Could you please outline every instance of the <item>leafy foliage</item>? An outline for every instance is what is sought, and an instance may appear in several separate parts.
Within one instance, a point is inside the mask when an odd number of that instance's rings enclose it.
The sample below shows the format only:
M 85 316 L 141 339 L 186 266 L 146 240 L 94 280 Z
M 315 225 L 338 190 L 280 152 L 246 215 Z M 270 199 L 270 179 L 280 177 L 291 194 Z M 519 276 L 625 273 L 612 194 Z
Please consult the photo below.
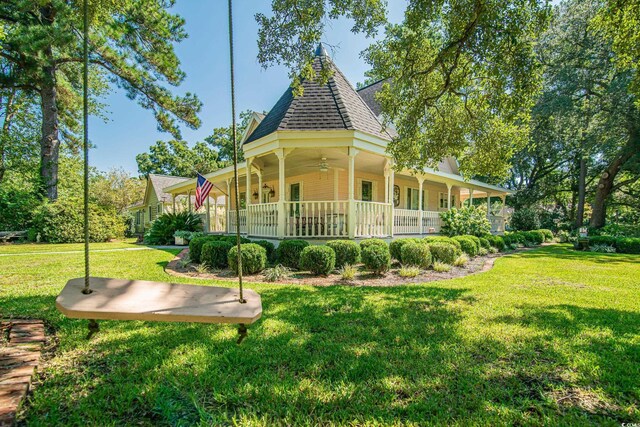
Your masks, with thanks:
M 354 279 L 357 273 L 357 268 L 354 266 L 350 264 L 345 264 L 337 270 L 343 280 L 345 280 L 349 281 Z
M 286 278 L 290 275 L 291 271 L 289 268 L 284 266 L 280 264 L 278 264 L 273 267 L 265 269 L 263 272 L 264 277 L 267 282 L 276 282 Z
M 423 242 L 406 242 L 401 248 L 401 261 L 403 265 L 420 267 L 427 269 L 432 263 L 432 256 L 428 245 Z
M 383 274 L 390 268 L 391 258 L 388 246 L 373 243 L 363 246 L 361 255 L 363 264 L 364 264 L 365 268 L 376 274 Z
M 333 240 L 326 243 L 326 245 L 335 251 L 336 258 L 336 267 L 339 268 L 347 264 L 354 265 L 360 263 L 361 253 L 360 246 L 356 242 L 349 240 Z
M 449 264 L 453 264 L 462 251 L 454 245 L 446 242 L 434 242 L 429 244 L 429 249 L 434 261 L 437 261 Z
M 166 213 L 161 215 L 154 220 L 149 230 L 144 239 L 146 244 L 161 245 L 172 244 L 174 241 L 174 235 L 177 230 L 190 231 L 202 231 L 202 222 L 199 216 L 192 212 L 185 211 L 176 213 Z M 192 257 L 194 261 L 197 259 Z
M 300 269 L 310 271 L 314 274 L 326 276 L 332 272 L 335 268 L 336 259 L 336 255 L 332 248 L 324 245 L 315 245 L 311 246 L 308 246 L 303 249 L 300 258 Z
M 463 252 L 472 257 L 477 256 L 479 249 L 479 244 L 468 236 L 464 235 L 462 236 L 456 236 L 452 238 L 459 242 L 461 246 Z
M 489 233 L 491 229 L 491 225 L 486 216 L 486 212 L 474 206 L 469 207 L 453 208 L 445 212 L 439 213 L 442 221 L 441 232 L 449 236 L 464 235 L 468 234 L 478 236 Z
M 263 247 L 253 243 L 241 244 L 242 262 L 242 270 L 243 274 L 255 274 L 265 269 L 267 260 L 266 251 Z M 238 274 L 237 264 L 238 258 L 238 250 L 237 246 L 232 246 L 228 253 L 228 265 L 234 273 Z
M 33 232 L 40 235 L 41 241 L 52 243 L 72 243 L 84 241 L 84 230 L 83 205 L 81 200 L 76 198 L 61 198 L 54 202 L 47 202 L 36 209 L 33 220 Z M 89 238 L 91 242 L 103 242 L 113 239 L 124 237 L 124 225 L 114 210 L 102 208 L 91 202 L 89 206 Z
M 229 251 L 233 246 L 233 244 L 226 241 L 221 241 L 206 241 L 202 247 L 200 258 L 202 263 L 206 264 L 208 267 L 220 269 L 228 267 L 228 255 Z
M 290 268 L 299 268 L 300 259 L 300 255 L 303 249 L 309 245 L 308 241 L 297 239 L 290 240 L 285 240 L 280 243 L 277 249 L 277 260 L 283 265 Z
M 257 244 L 261 246 L 265 249 L 267 255 L 267 259 L 270 263 L 271 262 L 275 261 L 276 255 L 275 245 L 272 243 L 268 241 L 264 240 L 258 240 L 256 241 L 250 241 L 253 243 Z
M 402 248 L 406 243 L 413 242 L 422 242 L 422 240 L 417 238 L 399 238 L 394 240 L 389 244 L 389 248 L 392 259 L 395 259 L 402 262 L 402 257 L 401 252 Z
M 538 229 L 540 228 L 540 219 L 537 210 L 534 208 L 523 208 L 514 211 L 512 215 L 509 223 L 511 228 L 518 231 L 526 231 Z

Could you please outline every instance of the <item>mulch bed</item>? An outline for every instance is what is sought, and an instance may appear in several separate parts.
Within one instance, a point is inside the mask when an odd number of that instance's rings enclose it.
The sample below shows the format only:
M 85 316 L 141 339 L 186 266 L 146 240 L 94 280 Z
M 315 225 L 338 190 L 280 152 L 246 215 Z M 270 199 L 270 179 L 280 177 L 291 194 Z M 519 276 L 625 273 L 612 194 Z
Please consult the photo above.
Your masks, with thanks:
M 315 276 L 307 272 L 292 271 L 288 277 L 276 283 L 300 285 L 325 286 L 337 285 L 352 286 L 374 286 L 381 287 L 406 285 L 461 277 L 491 269 L 495 260 L 506 254 L 491 254 L 470 259 L 465 267 L 452 267 L 449 272 L 436 272 L 432 270 L 423 271 L 417 276 L 413 278 L 404 278 L 399 275 L 399 265 L 395 264 L 384 276 L 375 275 L 361 268 L 355 278 L 350 281 L 343 280 L 338 274 L 333 274 L 326 277 Z M 184 277 L 230 281 L 237 281 L 237 277 L 231 270 L 227 269 L 205 273 L 198 273 L 191 264 L 185 267 L 180 267 L 180 260 L 188 255 L 188 249 L 184 249 L 164 268 L 168 274 Z M 263 273 L 252 275 L 243 275 L 243 283 L 266 283 Z

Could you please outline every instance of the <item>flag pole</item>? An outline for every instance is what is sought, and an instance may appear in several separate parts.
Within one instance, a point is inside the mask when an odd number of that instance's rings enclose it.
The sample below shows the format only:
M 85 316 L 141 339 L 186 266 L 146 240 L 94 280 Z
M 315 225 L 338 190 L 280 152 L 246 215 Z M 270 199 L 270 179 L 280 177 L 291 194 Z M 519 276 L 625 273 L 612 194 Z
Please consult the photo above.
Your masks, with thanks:
M 228 0 L 229 41 L 230 66 L 231 99 L 232 121 L 232 137 L 233 151 L 234 173 L 234 186 L 236 213 L 237 267 L 239 282 L 239 303 L 247 303 L 243 296 L 242 256 L 241 242 L 240 223 L 239 189 L 238 182 L 238 158 L 236 138 L 235 94 L 234 81 L 234 65 L 233 42 L 232 0 Z

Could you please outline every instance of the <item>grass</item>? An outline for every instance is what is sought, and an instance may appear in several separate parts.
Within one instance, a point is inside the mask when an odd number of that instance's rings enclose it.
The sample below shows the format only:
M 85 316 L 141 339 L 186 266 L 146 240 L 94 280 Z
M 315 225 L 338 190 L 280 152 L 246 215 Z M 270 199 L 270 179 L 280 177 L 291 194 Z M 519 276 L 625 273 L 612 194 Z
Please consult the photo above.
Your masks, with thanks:
M 579 253 L 562 244 L 510 255 L 496 261 L 493 270 L 457 279 L 398 287 L 294 286 L 283 284 L 250 285 L 262 295 L 264 314 L 241 346 L 235 344 L 235 329 L 229 326 L 135 322 L 101 322 L 101 332 L 90 341 L 85 341 L 86 322 L 66 319 L 54 309 L 55 296 L 68 279 L 82 274 L 81 253 L 0 257 L 0 308 L 2 315 L 44 318 L 59 346 L 48 356 L 23 415 L 25 423 L 36 425 L 118 425 L 321 424 L 586 425 L 617 425 L 640 420 L 640 255 Z M 93 275 L 183 282 L 187 279 L 167 276 L 162 267 L 175 255 L 176 250 L 151 250 L 135 252 L 98 252 L 92 256 Z

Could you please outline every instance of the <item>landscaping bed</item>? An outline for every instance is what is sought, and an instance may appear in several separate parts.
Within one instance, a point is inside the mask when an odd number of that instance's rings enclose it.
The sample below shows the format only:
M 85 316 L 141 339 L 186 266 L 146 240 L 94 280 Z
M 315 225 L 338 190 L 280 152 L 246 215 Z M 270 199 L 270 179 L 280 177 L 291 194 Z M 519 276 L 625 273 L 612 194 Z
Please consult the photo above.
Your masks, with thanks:
M 449 272 L 437 272 L 433 270 L 422 270 L 416 277 L 406 278 L 399 275 L 400 266 L 397 262 L 392 265 L 391 269 L 383 275 L 377 275 L 365 270 L 362 266 L 358 266 L 358 272 L 353 280 L 345 280 L 338 274 L 334 272 L 326 277 L 313 275 L 312 273 L 304 271 L 291 271 L 289 275 L 280 281 L 282 283 L 302 285 L 325 286 L 337 285 L 356 286 L 395 286 L 421 283 L 439 280 L 456 278 L 486 270 L 492 266 L 495 259 L 507 254 L 500 253 L 472 258 L 464 267 L 456 267 L 452 266 Z M 197 265 L 191 264 L 181 266 L 179 261 L 188 256 L 188 249 L 185 249 L 173 260 L 166 266 L 166 270 L 169 274 L 202 279 L 213 279 L 229 281 L 237 281 L 237 275 L 229 269 L 214 270 L 206 272 L 197 272 Z M 250 283 L 266 283 L 265 277 L 263 273 L 243 275 L 243 281 Z

